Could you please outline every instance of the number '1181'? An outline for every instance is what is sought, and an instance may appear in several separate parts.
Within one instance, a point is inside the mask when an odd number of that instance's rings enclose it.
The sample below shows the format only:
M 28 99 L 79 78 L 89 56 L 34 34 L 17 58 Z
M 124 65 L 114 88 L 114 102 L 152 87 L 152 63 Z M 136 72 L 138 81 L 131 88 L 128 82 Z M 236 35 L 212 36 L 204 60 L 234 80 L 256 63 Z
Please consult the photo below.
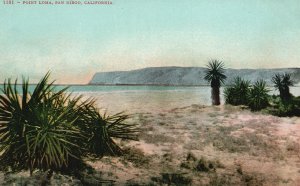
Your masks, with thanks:
M 14 1 L 12 0 L 4 0 L 3 3 L 6 4 L 14 4 Z

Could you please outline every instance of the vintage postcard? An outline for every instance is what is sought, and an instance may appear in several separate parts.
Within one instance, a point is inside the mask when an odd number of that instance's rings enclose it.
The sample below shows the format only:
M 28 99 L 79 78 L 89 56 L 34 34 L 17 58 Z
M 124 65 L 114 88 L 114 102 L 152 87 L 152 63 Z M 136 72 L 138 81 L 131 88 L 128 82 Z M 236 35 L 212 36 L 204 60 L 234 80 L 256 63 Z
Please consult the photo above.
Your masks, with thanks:
M 279 185 L 300 186 L 300 0 L 225 0 L 0 0 L 0 181 L 0 185 L 201 185 L 209 186 L 228 185 Z

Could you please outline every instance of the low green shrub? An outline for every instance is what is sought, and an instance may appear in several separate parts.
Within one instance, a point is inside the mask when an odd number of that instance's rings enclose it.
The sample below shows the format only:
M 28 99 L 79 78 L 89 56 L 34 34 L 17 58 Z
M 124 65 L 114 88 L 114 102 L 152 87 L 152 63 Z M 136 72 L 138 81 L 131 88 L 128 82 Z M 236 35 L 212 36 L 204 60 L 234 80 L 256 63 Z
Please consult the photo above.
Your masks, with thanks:
M 237 105 L 244 105 L 248 106 L 251 110 L 256 111 L 266 108 L 269 104 L 269 97 L 268 93 L 269 91 L 266 86 L 266 82 L 263 80 L 256 81 L 253 85 L 250 85 L 250 81 L 243 80 L 241 77 L 236 77 L 234 80 L 233 84 L 232 84 L 225 88 L 224 92 L 225 102 L 226 104 Z
M 254 85 L 250 88 L 249 97 L 249 101 L 248 106 L 249 106 L 251 110 L 256 111 L 266 108 L 268 105 L 269 107 L 269 97 L 268 92 L 270 91 L 266 86 L 266 82 L 263 80 L 259 80 L 254 83 Z
M 288 100 L 283 100 L 278 96 L 273 95 L 271 101 L 271 106 L 267 111 L 272 114 L 278 116 L 282 117 L 291 116 L 300 116 L 300 97 L 293 97 L 293 96 Z
M 247 105 L 249 101 L 248 99 L 249 97 L 250 85 L 250 81 L 245 80 L 238 76 L 239 77 L 234 78 L 234 80 L 232 84 L 225 88 L 224 92 L 225 102 L 226 104 L 237 105 Z

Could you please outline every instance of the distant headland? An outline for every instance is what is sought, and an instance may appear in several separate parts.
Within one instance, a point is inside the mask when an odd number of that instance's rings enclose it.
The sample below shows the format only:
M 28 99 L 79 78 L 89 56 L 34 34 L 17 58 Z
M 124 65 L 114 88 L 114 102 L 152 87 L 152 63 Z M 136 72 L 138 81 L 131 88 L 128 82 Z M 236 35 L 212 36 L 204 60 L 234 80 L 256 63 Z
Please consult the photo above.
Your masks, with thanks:
M 205 68 L 201 67 L 150 67 L 146 68 L 128 71 L 99 72 L 95 74 L 89 83 L 91 85 L 150 85 L 173 86 L 204 86 L 209 84 L 203 79 L 205 72 Z M 300 86 L 300 68 L 279 68 L 275 69 L 227 69 L 226 72 L 227 77 L 226 84 L 232 82 L 233 78 L 237 76 L 243 77 L 244 79 L 249 80 L 253 82 L 257 80 L 262 79 L 266 81 L 268 85 L 272 85 L 271 81 L 272 77 L 275 73 L 291 73 L 296 86 Z

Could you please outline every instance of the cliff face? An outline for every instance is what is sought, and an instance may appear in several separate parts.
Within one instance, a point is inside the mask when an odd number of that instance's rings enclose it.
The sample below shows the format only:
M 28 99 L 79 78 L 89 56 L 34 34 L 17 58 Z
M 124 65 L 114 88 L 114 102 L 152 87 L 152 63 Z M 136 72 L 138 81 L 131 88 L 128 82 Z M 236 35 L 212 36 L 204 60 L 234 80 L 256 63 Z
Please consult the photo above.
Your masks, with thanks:
M 137 85 L 141 84 L 150 85 L 209 85 L 203 78 L 205 74 L 205 68 L 199 67 L 151 67 L 147 68 L 129 71 L 102 72 L 96 73 L 92 79 L 89 84 L 96 84 L 111 85 L 122 84 Z M 227 69 L 226 74 L 228 78 L 226 82 L 231 83 L 234 77 L 239 76 L 247 80 L 253 82 L 259 79 L 264 79 L 269 85 L 273 84 L 271 82 L 272 76 L 276 73 L 282 73 L 286 72 L 294 74 L 292 76 L 296 84 L 300 85 L 300 68 L 283 68 L 279 69 Z

